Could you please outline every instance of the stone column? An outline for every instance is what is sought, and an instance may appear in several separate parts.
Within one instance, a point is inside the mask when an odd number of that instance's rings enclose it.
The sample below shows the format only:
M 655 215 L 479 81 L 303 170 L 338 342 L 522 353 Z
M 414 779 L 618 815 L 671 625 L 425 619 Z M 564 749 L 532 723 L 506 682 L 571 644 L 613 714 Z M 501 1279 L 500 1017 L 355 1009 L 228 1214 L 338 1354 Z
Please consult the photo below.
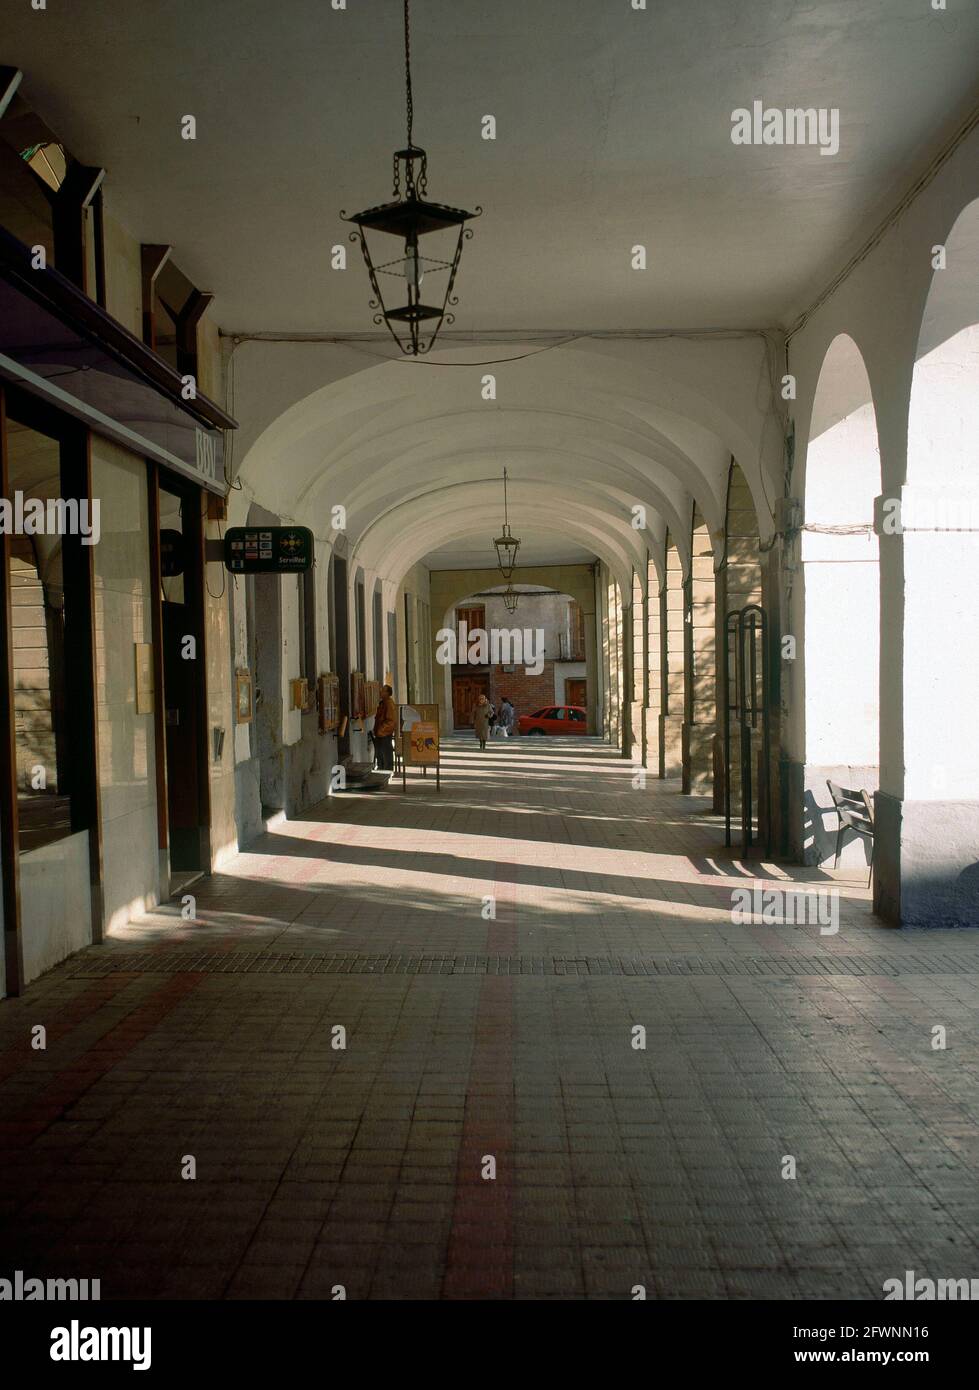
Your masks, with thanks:
M 979 925 L 979 738 L 975 729 L 979 675 L 976 605 L 979 588 L 979 492 L 949 486 L 933 491 L 907 485 L 900 490 L 900 528 L 895 529 L 894 499 L 878 499 L 874 526 L 880 539 L 882 618 L 881 677 L 881 778 L 876 798 L 875 911 L 892 923 L 919 926 Z

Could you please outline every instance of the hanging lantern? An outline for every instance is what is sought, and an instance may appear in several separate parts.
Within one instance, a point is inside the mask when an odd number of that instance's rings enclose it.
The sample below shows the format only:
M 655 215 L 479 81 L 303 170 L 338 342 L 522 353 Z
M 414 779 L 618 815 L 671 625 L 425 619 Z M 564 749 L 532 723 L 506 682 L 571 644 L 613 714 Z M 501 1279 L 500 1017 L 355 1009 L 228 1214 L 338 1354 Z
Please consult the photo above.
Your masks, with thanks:
M 358 226 L 349 239 L 360 244 L 374 296 L 370 303 L 376 325 L 384 324 L 405 355 L 420 356 L 431 349 L 443 324 L 455 322 L 449 308 L 459 302 L 452 292 L 464 242 L 473 235 L 465 222 L 481 213 L 479 206 L 474 213 L 427 200 L 427 153 L 413 142 L 413 106 L 410 65 L 409 0 L 404 0 L 405 60 L 407 124 L 407 147 L 394 152 L 394 201 L 370 208 L 349 217 L 341 210 L 341 218 Z M 366 233 L 387 233 L 404 243 L 400 254 L 375 264 Z M 419 245 L 420 238 L 455 231 L 456 235 L 441 239 L 444 256 L 423 253 Z M 380 276 L 394 277 L 386 297 Z M 388 301 L 403 294 L 406 302 L 389 307 Z M 437 291 L 438 276 L 446 276 L 441 294 Z M 422 299 L 423 281 L 432 303 Z
M 508 613 L 515 613 L 517 610 L 519 596 L 517 592 L 513 590 L 512 585 L 509 584 L 503 596 L 504 605 Z
M 496 550 L 498 561 L 498 566 L 504 578 L 509 580 L 515 567 L 517 554 L 520 545 L 520 541 L 512 535 L 508 521 L 507 484 L 508 478 L 508 470 L 504 469 L 504 499 L 505 519 L 501 535 L 494 539 L 493 543 Z

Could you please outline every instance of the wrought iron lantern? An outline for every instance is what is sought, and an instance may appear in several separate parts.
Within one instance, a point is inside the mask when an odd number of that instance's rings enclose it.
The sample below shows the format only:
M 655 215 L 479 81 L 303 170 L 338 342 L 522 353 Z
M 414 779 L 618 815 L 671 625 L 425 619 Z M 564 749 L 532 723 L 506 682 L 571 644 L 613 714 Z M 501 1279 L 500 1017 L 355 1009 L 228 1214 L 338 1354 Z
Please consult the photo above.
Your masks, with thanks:
M 520 540 L 512 535 L 508 521 L 507 490 L 508 473 L 504 468 L 504 499 L 505 519 L 501 535 L 494 540 L 498 561 L 498 566 L 504 578 L 509 580 L 515 567 L 517 554 L 520 544 Z
M 377 325 L 385 324 L 404 354 L 418 357 L 431 349 L 443 324 L 455 322 L 450 308 L 459 302 L 453 291 L 464 242 L 473 235 L 466 222 L 482 212 L 479 206 L 472 212 L 427 200 L 427 153 L 413 143 L 413 105 L 410 60 L 409 0 L 404 0 L 404 12 L 407 139 L 405 148 L 395 151 L 393 163 L 393 201 L 348 216 L 341 210 L 341 218 L 358 226 L 350 235 L 351 242 L 360 244 L 374 296 L 369 302 Z M 396 258 L 375 263 L 366 233 L 385 233 L 403 242 L 403 250 Z M 447 236 L 446 258 L 425 254 L 420 248 L 420 239 L 431 234 L 456 230 L 454 245 Z M 407 302 L 389 308 L 379 276 L 393 277 L 403 288 Z M 428 285 L 437 275 L 447 275 L 443 293 L 432 295 L 433 303 L 424 302 L 421 294 L 423 279 Z M 395 293 L 395 286 L 390 287 L 388 299 Z
M 515 613 L 517 610 L 519 595 L 512 587 L 512 585 L 508 585 L 504 593 L 503 598 L 504 605 L 508 613 Z

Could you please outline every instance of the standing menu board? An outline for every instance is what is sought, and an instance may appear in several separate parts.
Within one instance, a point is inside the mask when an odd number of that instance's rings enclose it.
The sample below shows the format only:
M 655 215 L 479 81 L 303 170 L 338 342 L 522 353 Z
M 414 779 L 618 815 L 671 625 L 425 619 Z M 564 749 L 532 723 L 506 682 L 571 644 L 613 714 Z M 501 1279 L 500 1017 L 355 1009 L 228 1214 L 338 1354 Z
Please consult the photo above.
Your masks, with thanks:
M 440 732 L 439 709 L 437 704 L 402 705 L 399 710 L 400 717 L 403 790 L 407 787 L 407 765 L 419 766 L 426 775 L 429 766 L 434 766 L 436 773 L 436 788 L 440 791 Z

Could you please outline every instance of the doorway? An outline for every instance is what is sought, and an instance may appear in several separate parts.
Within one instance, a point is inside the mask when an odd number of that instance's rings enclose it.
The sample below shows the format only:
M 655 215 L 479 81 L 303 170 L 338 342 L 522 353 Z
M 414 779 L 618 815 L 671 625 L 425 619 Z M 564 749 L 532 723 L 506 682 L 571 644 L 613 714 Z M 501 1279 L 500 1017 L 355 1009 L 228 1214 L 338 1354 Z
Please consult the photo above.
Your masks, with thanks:
M 567 705 L 576 706 L 587 708 L 587 681 L 583 678 L 565 678 L 565 701 Z
M 158 674 L 161 678 L 166 826 L 166 846 L 169 851 L 169 891 L 171 895 L 210 869 L 210 815 L 206 729 L 206 667 L 204 647 L 203 527 L 202 522 L 203 497 L 199 487 L 170 478 L 159 483 L 158 518 L 159 542 L 159 641 Z
M 476 674 L 452 675 L 453 725 L 455 729 L 470 729 L 473 723 L 473 710 L 481 695 L 489 696 L 489 673 Z

